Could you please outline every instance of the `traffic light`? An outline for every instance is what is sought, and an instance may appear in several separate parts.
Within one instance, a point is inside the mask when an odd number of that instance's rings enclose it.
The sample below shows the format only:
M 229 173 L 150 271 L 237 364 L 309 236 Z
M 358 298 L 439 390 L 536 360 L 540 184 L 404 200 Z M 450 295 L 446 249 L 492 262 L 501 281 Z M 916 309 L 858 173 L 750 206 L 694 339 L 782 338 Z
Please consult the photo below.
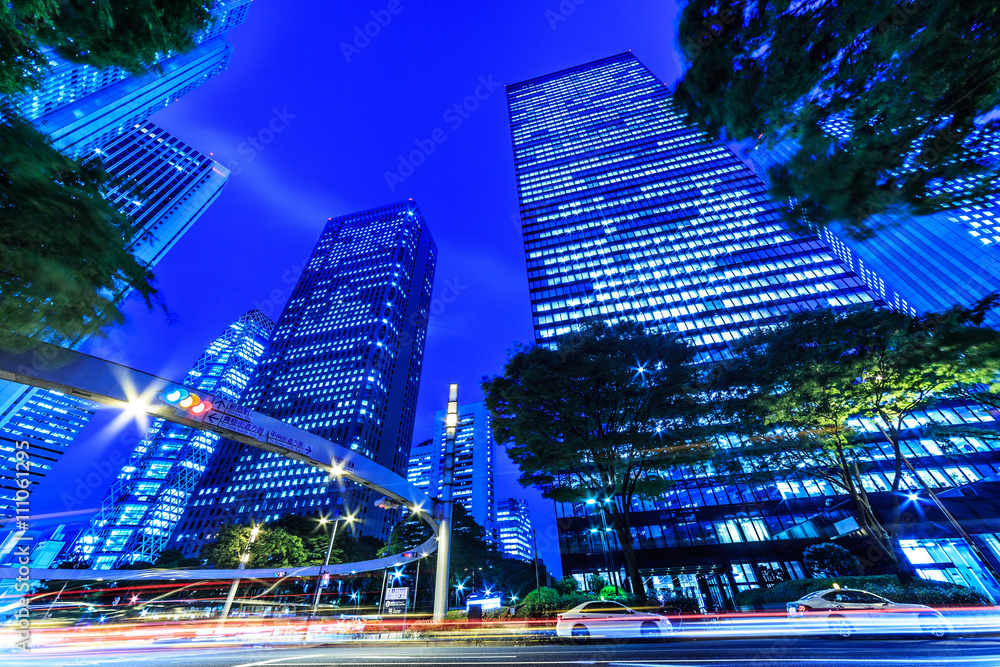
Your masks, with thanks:
M 331 577 L 329 573 L 322 573 L 319 585 L 321 588 L 325 588 L 329 586 Z
M 204 414 L 212 409 L 212 404 L 197 394 L 183 387 L 176 386 L 172 386 L 161 394 L 161 398 L 168 404 L 176 406 L 187 411 L 194 416 L 199 416 Z

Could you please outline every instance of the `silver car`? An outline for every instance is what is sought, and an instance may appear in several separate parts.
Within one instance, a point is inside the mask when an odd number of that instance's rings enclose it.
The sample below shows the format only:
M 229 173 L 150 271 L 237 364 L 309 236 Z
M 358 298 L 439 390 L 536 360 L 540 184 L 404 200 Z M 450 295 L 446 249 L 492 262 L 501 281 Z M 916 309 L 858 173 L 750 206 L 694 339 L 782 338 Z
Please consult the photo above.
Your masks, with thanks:
M 558 637 L 571 639 L 580 644 L 586 643 L 590 638 L 640 638 L 654 640 L 670 635 L 673 629 L 669 619 L 659 615 L 636 611 L 621 604 L 609 601 L 595 601 L 582 604 L 568 611 L 558 615 L 556 633 Z
M 798 600 L 787 604 L 788 618 L 807 621 L 806 629 L 819 627 L 845 639 L 862 632 L 879 633 L 918 632 L 936 638 L 945 638 L 949 633 L 951 628 L 941 613 L 930 607 L 922 605 L 897 603 L 866 591 L 851 589 L 828 589 L 807 594 Z

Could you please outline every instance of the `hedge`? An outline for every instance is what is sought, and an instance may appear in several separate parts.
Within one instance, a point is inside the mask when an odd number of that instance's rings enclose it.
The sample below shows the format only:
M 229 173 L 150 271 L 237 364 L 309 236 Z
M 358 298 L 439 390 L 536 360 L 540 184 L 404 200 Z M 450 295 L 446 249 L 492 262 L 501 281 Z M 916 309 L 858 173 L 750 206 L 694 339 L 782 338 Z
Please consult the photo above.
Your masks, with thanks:
M 768 603 L 785 603 L 797 600 L 811 592 L 829 589 L 836 583 L 845 588 L 865 590 L 895 602 L 921 604 L 936 607 L 961 606 L 992 606 L 990 599 L 980 592 L 964 586 L 915 578 L 910 585 L 904 586 L 896 576 L 892 575 L 865 576 L 793 580 L 782 582 L 766 589 L 756 589 L 740 592 L 735 599 L 739 606 L 753 606 Z

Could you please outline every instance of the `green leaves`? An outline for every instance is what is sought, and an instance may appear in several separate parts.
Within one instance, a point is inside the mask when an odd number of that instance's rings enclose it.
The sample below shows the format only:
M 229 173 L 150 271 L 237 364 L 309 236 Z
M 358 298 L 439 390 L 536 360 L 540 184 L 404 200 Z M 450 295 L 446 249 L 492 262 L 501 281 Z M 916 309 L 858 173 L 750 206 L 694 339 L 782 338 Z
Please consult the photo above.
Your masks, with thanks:
M 13 0 L 0 4 L 0 95 L 14 95 L 39 86 L 48 64 L 42 46 L 49 46 L 66 59 L 100 68 L 116 66 L 139 75 L 154 67 L 157 60 L 163 54 L 189 51 L 194 45 L 194 36 L 211 24 L 210 5 L 202 0 L 134 0 L 127 3 L 116 0 Z
M 692 119 L 711 134 L 736 141 L 763 139 L 770 147 L 785 141 L 792 154 L 771 172 L 773 194 L 785 205 L 788 222 L 824 226 L 838 220 L 852 236 L 863 237 L 872 234 L 872 215 L 894 210 L 922 214 L 954 207 L 957 201 L 995 190 L 1000 165 L 989 156 L 997 121 L 987 122 L 987 116 L 1000 102 L 1000 10 L 992 0 L 951 3 L 887 0 L 825 0 L 803 4 L 775 1 L 747 4 L 720 0 L 692 0 L 683 11 L 677 39 L 691 65 L 676 88 L 676 98 Z
M 150 306 L 155 293 L 149 268 L 137 261 L 126 247 L 131 222 L 102 198 L 102 191 L 108 184 L 108 176 L 98 164 L 77 162 L 55 151 L 47 138 L 26 121 L 16 117 L 0 123 L 0 303 L 0 338 L 16 346 L 19 336 L 44 336 L 48 341 L 66 343 L 124 321 L 115 296 L 127 286 L 133 287 Z

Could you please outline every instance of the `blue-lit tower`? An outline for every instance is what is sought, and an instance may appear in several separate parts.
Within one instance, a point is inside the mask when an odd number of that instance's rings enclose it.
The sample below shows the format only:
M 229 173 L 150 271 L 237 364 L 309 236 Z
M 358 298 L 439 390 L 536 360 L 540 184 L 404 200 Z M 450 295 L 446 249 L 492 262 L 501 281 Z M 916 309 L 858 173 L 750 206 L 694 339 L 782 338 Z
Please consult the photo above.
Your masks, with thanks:
M 780 321 L 795 310 L 868 304 L 914 307 L 894 283 L 817 237 L 792 234 L 782 223 L 762 179 L 727 147 L 684 122 L 666 86 L 629 52 L 506 87 L 536 343 L 547 345 L 579 323 L 627 318 L 679 334 L 698 349 L 700 363 L 730 357 L 729 343 L 756 329 Z M 734 593 L 805 575 L 801 559 L 804 547 L 825 539 L 851 540 L 857 529 L 844 497 L 828 483 L 796 471 L 779 471 L 772 482 L 721 483 L 707 466 L 676 473 L 670 489 L 660 497 L 638 499 L 632 509 L 632 530 L 638 565 L 649 587 L 658 594 L 694 596 L 705 608 L 734 606 Z M 953 438 L 954 456 L 920 434 L 919 425 L 929 422 L 996 428 L 996 417 L 979 406 L 951 404 L 919 414 L 903 445 L 912 464 L 988 555 L 1000 564 L 1000 444 L 995 439 L 967 436 Z M 902 547 L 925 578 L 966 584 L 1000 598 L 1000 590 L 945 520 L 922 506 L 923 519 L 901 526 Z M 580 579 L 621 569 L 621 552 L 614 532 L 605 538 L 598 504 L 555 503 L 563 571 Z M 859 419 L 851 426 L 870 443 L 872 455 L 861 481 L 878 513 L 891 513 L 892 452 L 873 423 Z M 970 216 L 969 227 L 985 235 L 987 222 Z M 918 497 L 920 484 L 906 477 L 903 490 Z
M 198 430 L 156 419 L 138 444 L 106 495 L 98 511 L 72 547 L 72 553 L 81 557 L 94 569 L 114 569 L 140 561 L 156 562 L 203 473 L 220 437 L 215 433 Z M 242 399 L 247 385 L 257 368 L 275 324 L 257 310 L 252 310 L 230 325 L 208 348 L 195 364 L 182 382 L 185 386 L 237 402 Z
M 546 344 L 585 321 L 628 318 L 680 334 L 701 349 L 701 361 L 723 359 L 729 342 L 757 327 L 782 320 L 788 312 L 827 305 L 842 306 L 876 301 L 865 285 L 819 238 L 798 236 L 785 229 L 761 179 L 721 142 L 712 140 L 684 122 L 666 87 L 630 52 L 506 87 L 536 342 Z
M 462 504 L 470 515 L 484 528 L 487 538 L 493 542 L 497 542 L 495 480 L 495 456 L 496 444 L 493 438 L 491 416 L 483 402 L 458 406 L 458 422 L 455 441 L 454 501 Z M 411 451 L 407 475 L 408 480 L 433 498 L 439 497 L 443 474 L 443 464 L 445 448 L 445 410 L 440 410 L 436 413 L 434 437 L 415 446 Z
M 526 500 L 515 498 L 506 498 L 497 502 L 497 522 L 499 538 L 499 547 L 505 556 L 525 561 L 534 561 L 534 537 L 528 504 Z
M 274 336 L 243 402 L 246 406 L 343 445 L 405 477 L 410 450 L 437 252 L 427 225 L 415 203 L 407 201 L 329 220 L 276 326 Z M 360 486 L 344 490 L 315 467 L 225 439 L 218 448 L 170 543 L 189 555 L 198 554 L 205 543 L 215 540 L 219 526 L 229 523 L 268 522 L 287 514 L 333 516 L 345 510 L 358 515 L 358 533 L 386 539 L 397 516 L 372 505 L 377 498 Z

